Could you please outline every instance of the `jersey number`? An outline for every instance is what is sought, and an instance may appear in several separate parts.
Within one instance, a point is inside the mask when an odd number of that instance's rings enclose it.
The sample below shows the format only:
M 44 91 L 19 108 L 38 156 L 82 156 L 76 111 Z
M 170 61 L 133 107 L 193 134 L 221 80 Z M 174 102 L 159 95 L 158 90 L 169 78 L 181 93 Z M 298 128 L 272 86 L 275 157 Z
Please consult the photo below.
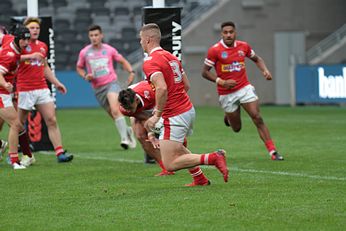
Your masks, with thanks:
M 169 63 L 174 74 L 174 79 L 175 83 L 180 83 L 182 80 L 182 75 L 179 65 L 180 64 L 176 61 L 170 61 Z

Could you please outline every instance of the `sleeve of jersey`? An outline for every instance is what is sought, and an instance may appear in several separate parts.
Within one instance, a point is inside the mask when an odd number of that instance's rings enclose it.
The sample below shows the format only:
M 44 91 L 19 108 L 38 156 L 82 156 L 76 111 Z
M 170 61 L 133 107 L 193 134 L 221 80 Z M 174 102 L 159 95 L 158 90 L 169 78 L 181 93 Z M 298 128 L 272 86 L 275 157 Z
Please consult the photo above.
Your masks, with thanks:
M 85 54 L 84 50 L 85 49 L 81 50 L 79 54 L 77 63 L 77 67 L 82 68 L 84 68 L 85 67 L 85 63 L 84 52 Z
M 115 61 L 119 61 L 123 56 L 117 51 L 117 49 L 112 47 L 112 56 Z
M 146 80 L 151 82 L 151 78 L 153 74 L 159 72 L 161 73 L 161 71 L 158 66 L 153 63 L 154 62 L 146 61 L 145 61 L 143 65 L 143 70 L 145 74 L 146 78 Z
M 216 61 L 215 49 L 212 47 L 210 48 L 209 49 L 207 53 L 207 56 L 204 61 L 204 64 L 208 66 L 213 67 L 215 65 Z
M 251 57 L 255 56 L 255 52 L 254 51 L 249 44 L 246 43 L 247 49 L 247 51 L 246 56 L 249 58 L 253 58 Z
M 3 75 L 8 73 L 10 64 L 12 60 L 11 57 L 10 57 L 6 55 L 4 57 L 1 53 L 0 58 L 0 73 L 3 74 Z

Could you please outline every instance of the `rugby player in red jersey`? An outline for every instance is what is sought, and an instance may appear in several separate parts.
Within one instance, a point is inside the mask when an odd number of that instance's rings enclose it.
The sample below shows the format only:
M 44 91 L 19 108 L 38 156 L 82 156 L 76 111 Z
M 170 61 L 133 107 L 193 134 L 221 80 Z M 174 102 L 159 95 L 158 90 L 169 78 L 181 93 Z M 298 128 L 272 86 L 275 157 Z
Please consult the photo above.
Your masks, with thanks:
M 228 182 L 228 172 L 224 150 L 219 150 L 212 153 L 202 154 L 192 154 L 183 144 L 185 137 L 191 133 L 194 119 L 195 119 L 195 111 L 187 93 L 184 88 L 183 76 L 186 75 L 179 60 L 173 55 L 160 47 L 161 34 L 160 29 L 157 24 L 151 23 L 143 26 L 140 32 L 140 42 L 143 49 L 148 55 L 143 64 L 143 69 L 147 81 L 155 86 L 155 105 L 153 115 L 146 121 L 145 126 L 148 131 L 154 130 L 156 124 L 162 116 L 163 122 L 163 127 L 160 133 L 159 141 L 161 154 L 164 165 L 168 171 L 175 171 L 188 168 L 193 178 L 193 182 L 187 186 L 210 185 L 209 181 L 204 175 L 198 165 L 214 165 L 221 173 L 225 182 Z
M 73 159 L 73 155 L 69 155 L 63 148 L 60 130 L 57 121 L 54 100 L 48 87 L 46 79 L 53 84 L 61 93 L 65 94 L 67 90 L 63 84 L 58 80 L 48 65 L 47 58 L 48 49 L 46 44 L 38 40 L 40 32 L 40 19 L 35 17 L 28 17 L 24 22 L 24 24 L 29 30 L 31 34 L 30 43 L 23 51 L 21 57 L 21 61 L 18 70 L 17 77 L 18 105 L 19 121 L 21 127 L 26 121 L 29 113 L 34 106 L 42 116 L 47 126 L 48 134 L 55 150 L 58 163 L 68 162 Z M 27 167 L 35 161 L 34 156 L 27 156 L 23 155 L 22 161 Z
M 257 128 L 260 137 L 264 143 L 272 160 L 283 160 L 283 157 L 279 154 L 271 137 L 269 131 L 260 114 L 258 97 L 255 92 L 254 88 L 250 83 L 247 77 L 245 66 L 245 58 L 248 58 L 254 62 L 261 71 L 263 75 L 267 80 L 271 80 L 272 76 L 265 64 L 264 60 L 254 52 L 248 43 L 236 39 L 236 28 L 234 22 L 224 22 L 221 26 L 221 40 L 210 48 L 205 59 L 202 75 L 206 79 L 216 83 L 219 96 L 219 102 L 225 113 L 224 119 L 226 126 L 230 126 L 234 132 L 239 132 L 241 129 L 240 105 L 241 105 L 251 118 Z M 212 73 L 211 70 L 214 67 L 216 74 Z
M 29 42 L 30 37 L 30 33 L 28 29 L 22 26 L 19 26 L 14 30 L 13 35 L 6 35 L 6 43 L 4 43 L 0 51 L 0 117 L 10 125 L 9 136 L 8 138 L 9 142 L 9 153 L 10 161 L 14 169 L 25 169 L 25 166 L 19 162 L 18 151 L 18 131 L 16 125 L 18 118 L 17 112 L 14 107 L 12 102 L 13 84 L 15 75 L 21 55 L 21 53 L 27 46 Z
M 141 81 L 137 83 L 130 86 L 126 89 L 119 92 L 118 100 L 120 104 L 120 112 L 126 116 L 133 117 L 132 124 L 133 129 L 135 134 L 141 145 L 144 151 L 158 163 L 162 170 L 160 173 L 156 174 L 156 176 L 174 175 L 174 172 L 170 172 L 166 170 L 162 162 L 158 141 L 155 136 L 154 132 L 147 132 L 145 128 L 144 129 L 144 124 L 151 115 L 153 109 L 155 105 L 155 95 L 154 86 L 146 81 Z

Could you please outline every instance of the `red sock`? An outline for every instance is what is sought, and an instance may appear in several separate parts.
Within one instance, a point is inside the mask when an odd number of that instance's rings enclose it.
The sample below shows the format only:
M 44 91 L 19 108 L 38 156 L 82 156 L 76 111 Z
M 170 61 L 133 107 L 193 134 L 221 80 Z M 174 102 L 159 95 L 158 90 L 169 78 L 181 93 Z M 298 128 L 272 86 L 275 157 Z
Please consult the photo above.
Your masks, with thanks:
M 160 161 L 158 161 L 159 166 L 161 167 L 162 171 L 167 171 L 164 166 L 162 160 Z
M 266 148 L 269 153 L 270 153 L 276 150 L 276 148 L 273 141 L 271 140 L 267 140 L 265 143 Z
M 186 147 L 187 147 L 187 141 L 186 136 L 184 139 L 183 146 Z
M 188 170 L 193 178 L 195 182 L 199 182 L 203 183 L 209 180 L 207 179 L 202 171 L 199 166 L 196 166 L 196 167 L 189 169 Z
M 19 133 L 19 142 L 21 150 L 25 156 L 26 155 L 29 156 L 31 159 L 32 155 L 29 144 L 29 140 L 26 130 L 24 130 Z
M 17 162 L 19 162 L 19 160 L 18 153 L 8 153 L 8 154 L 10 158 L 11 164 L 13 164 Z
M 200 164 L 205 165 L 213 165 L 215 162 L 217 156 L 215 155 L 218 155 L 214 152 L 212 153 L 206 154 L 202 154 L 200 160 Z
M 59 146 L 55 148 L 56 157 L 57 156 L 58 156 L 64 153 L 64 150 L 62 146 Z

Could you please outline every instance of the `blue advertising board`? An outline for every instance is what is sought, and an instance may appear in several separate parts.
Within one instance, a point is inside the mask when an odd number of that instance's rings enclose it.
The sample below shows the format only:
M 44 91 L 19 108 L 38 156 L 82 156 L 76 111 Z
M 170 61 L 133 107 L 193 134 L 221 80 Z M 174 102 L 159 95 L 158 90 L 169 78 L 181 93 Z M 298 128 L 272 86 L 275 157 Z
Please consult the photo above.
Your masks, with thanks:
M 313 66 L 305 65 L 297 65 L 295 75 L 296 93 L 296 103 L 327 103 L 346 103 L 346 64 L 342 65 L 317 65 Z

